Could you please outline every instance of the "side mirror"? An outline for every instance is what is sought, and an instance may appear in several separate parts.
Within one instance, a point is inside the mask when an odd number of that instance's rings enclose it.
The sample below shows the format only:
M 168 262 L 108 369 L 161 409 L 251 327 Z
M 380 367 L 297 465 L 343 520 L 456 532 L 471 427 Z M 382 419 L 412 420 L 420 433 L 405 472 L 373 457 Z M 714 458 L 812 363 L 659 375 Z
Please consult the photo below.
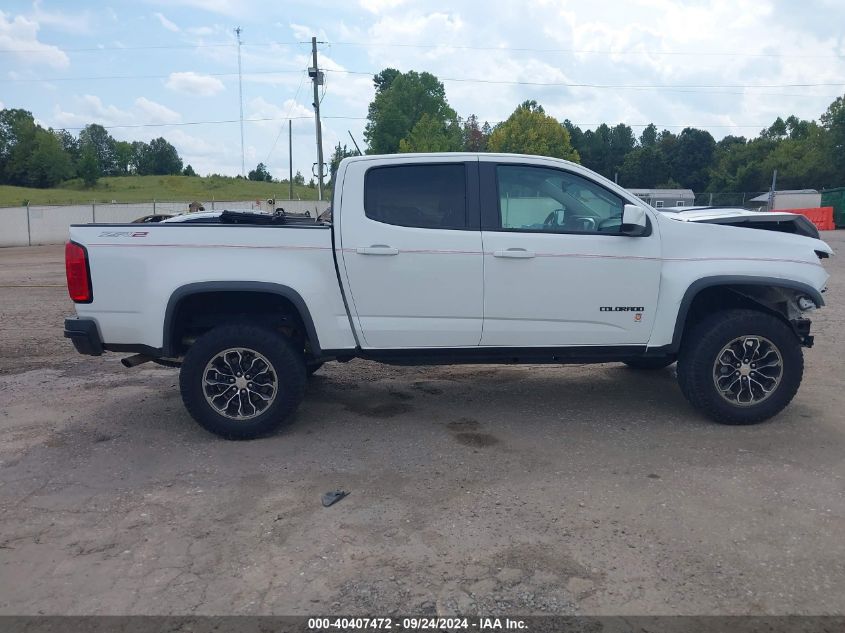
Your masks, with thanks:
M 625 204 L 623 208 L 622 221 L 620 232 L 624 235 L 635 237 L 644 235 L 648 228 L 648 222 L 646 212 L 642 207 L 632 204 Z

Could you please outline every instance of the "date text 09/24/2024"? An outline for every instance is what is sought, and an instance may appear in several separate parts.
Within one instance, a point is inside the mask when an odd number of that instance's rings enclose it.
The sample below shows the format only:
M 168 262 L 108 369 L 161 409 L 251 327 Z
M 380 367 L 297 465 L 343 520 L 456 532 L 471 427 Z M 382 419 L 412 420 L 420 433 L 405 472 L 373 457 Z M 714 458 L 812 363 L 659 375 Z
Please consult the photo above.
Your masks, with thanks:
M 382 617 L 369 617 L 327 618 L 308 618 L 308 631 L 333 630 L 430 630 L 435 631 L 444 630 L 526 630 L 526 624 L 524 620 L 511 618 L 483 617 L 470 618 L 462 617 L 406 617 L 402 618 Z

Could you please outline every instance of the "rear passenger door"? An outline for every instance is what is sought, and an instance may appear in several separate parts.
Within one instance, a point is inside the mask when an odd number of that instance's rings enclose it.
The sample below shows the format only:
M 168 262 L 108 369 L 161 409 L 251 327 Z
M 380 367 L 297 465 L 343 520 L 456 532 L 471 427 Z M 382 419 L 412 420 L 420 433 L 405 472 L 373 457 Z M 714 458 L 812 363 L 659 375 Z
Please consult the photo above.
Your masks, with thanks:
M 364 159 L 351 162 L 345 172 L 337 218 L 345 279 L 354 318 L 363 337 L 362 346 L 375 349 L 477 346 L 480 342 L 483 316 L 483 271 L 478 196 L 477 159 L 464 156 L 437 157 L 437 163 L 421 162 L 419 158 L 397 159 Z

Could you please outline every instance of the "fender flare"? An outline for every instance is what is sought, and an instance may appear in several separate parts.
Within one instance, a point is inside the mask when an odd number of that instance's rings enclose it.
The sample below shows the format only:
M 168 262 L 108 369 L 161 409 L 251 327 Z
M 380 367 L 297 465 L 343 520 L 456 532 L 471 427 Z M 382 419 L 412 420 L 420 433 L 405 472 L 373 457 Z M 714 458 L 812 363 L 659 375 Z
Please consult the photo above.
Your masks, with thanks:
M 268 282 L 246 281 L 212 281 L 187 284 L 174 290 L 168 301 L 164 316 L 163 331 L 163 349 L 166 356 L 173 356 L 176 351 L 173 347 L 172 335 L 173 323 L 178 307 L 182 300 L 190 296 L 212 292 L 254 292 L 278 295 L 290 301 L 297 310 L 303 322 L 311 349 L 314 356 L 319 357 L 322 353 L 314 323 L 306 303 L 300 294 L 296 290 L 285 285 Z
M 805 293 L 820 307 L 825 305 L 822 295 L 817 289 L 807 284 L 792 280 L 774 277 L 754 276 L 725 275 L 701 278 L 695 281 L 687 288 L 681 301 L 677 315 L 672 341 L 670 347 L 672 352 L 678 352 L 689 310 L 695 298 L 702 290 L 716 286 L 749 285 L 790 289 Z

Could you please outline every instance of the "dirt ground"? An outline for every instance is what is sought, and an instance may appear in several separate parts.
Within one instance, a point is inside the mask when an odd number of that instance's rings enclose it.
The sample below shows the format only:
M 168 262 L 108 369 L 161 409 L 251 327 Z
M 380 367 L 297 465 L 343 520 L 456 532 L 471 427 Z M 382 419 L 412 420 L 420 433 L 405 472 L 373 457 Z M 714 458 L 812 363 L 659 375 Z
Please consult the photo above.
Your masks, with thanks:
M 73 311 L 64 289 L 62 247 L 0 248 L 0 613 L 5 614 L 484 614 L 845 614 L 845 260 L 831 258 L 828 307 L 815 315 L 816 347 L 807 351 L 804 384 L 790 408 L 768 423 L 743 429 L 716 425 L 694 412 L 680 394 L 671 369 L 642 374 L 618 365 L 569 366 L 393 368 L 366 362 L 327 365 L 311 380 L 307 397 L 291 425 L 272 438 L 240 443 L 217 439 L 193 423 L 180 403 L 176 371 L 148 364 L 128 371 L 119 364 L 119 353 L 93 358 L 77 355 L 62 334 L 62 319 Z M 320 494 L 339 487 L 352 493 L 331 508 L 321 507 Z M 845 251 L 845 230 L 824 236 L 839 253 Z

